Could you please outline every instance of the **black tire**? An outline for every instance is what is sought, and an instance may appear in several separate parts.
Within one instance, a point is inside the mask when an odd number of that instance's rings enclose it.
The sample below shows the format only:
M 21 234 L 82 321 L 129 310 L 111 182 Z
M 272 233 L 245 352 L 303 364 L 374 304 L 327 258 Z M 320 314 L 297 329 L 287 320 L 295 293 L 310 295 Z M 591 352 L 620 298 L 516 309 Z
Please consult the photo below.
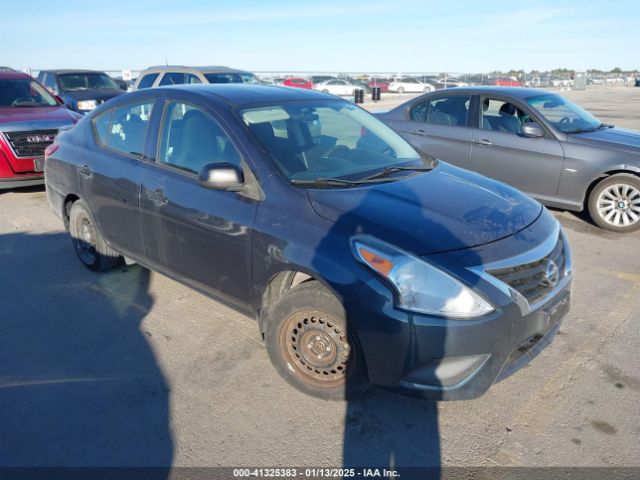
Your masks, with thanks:
M 119 254 L 107 246 L 101 234 L 97 228 L 93 217 L 86 203 L 82 200 L 77 200 L 71 207 L 69 218 L 69 231 L 72 238 L 74 249 L 80 260 L 86 267 L 93 271 L 100 272 L 109 270 L 121 264 L 122 258 Z
M 317 281 L 308 281 L 285 293 L 275 306 L 268 312 L 265 336 L 267 351 L 277 371 L 293 386 L 304 393 L 327 400 L 343 400 L 352 398 L 364 392 L 369 387 L 363 358 L 355 336 L 347 330 L 348 325 L 344 309 L 335 296 Z
M 640 177 L 632 174 L 616 174 L 602 180 L 594 187 L 589 196 L 588 203 L 588 211 L 593 221 L 602 228 L 615 232 L 626 233 L 640 229 Z M 620 211 L 620 216 L 607 219 L 612 210 Z M 623 221 L 625 214 L 629 224 L 625 225 Z M 598 207 L 613 207 L 607 211 Z M 615 192 L 606 196 L 606 191 Z M 624 195 L 625 187 L 630 187 L 626 190 L 628 194 Z M 621 195 L 616 195 L 616 191 Z

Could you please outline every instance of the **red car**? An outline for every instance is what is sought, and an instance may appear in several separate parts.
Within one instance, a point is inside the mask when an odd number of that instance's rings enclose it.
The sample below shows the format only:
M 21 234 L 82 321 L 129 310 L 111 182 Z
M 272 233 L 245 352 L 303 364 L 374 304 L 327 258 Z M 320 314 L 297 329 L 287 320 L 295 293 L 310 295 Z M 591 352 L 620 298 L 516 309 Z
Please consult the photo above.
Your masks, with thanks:
M 291 77 L 293 78 L 288 78 L 284 80 L 282 84 L 285 86 L 300 88 L 307 89 L 312 89 L 312 83 L 308 80 L 304 78 Z
M 82 116 L 65 108 L 60 100 L 52 95 L 40 84 L 27 74 L 16 72 L 0 72 L 0 189 L 44 184 L 44 149 L 52 143 L 60 127 L 75 124 Z
M 491 85 L 500 86 L 518 87 L 522 87 L 523 85 L 522 83 L 518 81 L 515 77 L 498 77 L 500 78 L 496 78 L 491 81 Z
M 389 79 L 371 78 L 371 79 L 367 84 L 368 87 L 371 88 L 375 87 L 379 87 L 381 92 L 388 92 L 388 87 L 391 82 Z

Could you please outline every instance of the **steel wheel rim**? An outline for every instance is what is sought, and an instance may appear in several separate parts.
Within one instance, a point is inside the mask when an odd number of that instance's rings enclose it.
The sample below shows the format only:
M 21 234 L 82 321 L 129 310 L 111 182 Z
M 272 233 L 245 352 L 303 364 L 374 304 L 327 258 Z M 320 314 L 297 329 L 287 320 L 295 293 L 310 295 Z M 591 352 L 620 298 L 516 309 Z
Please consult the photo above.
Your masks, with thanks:
M 607 223 L 616 227 L 626 227 L 634 225 L 640 221 L 640 190 L 632 185 L 622 183 L 612 185 L 604 189 L 597 198 L 597 211 L 601 218 Z
M 93 264 L 96 260 L 95 237 L 95 230 L 90 220 L 85 216 L 83 216 L 78 219 L 79 238 L 74 238 L 74 242 L 78 255 L 85 264 Z
M 329 388 L 336 387 L 344 384 L 346 380 L 347 368 L 352 348 L 345 326 L 326 313 L 315 310 L 303 310 L 293 314 L 285 321 L 281 330 L 280 348 L 289 365 L 302 374 L 307 382 L 320 387 Z

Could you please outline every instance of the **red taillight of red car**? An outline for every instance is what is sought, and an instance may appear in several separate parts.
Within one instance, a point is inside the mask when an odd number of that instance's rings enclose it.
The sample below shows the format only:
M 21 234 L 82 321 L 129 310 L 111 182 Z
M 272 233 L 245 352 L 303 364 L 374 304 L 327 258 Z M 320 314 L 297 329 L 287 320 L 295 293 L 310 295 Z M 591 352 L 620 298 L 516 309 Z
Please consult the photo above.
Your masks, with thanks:
M 55 143 L 52 143 L 46 147 L 44 153 L 45 159 L 52 155 L 58 150 L 59 146 L 59 145 Z

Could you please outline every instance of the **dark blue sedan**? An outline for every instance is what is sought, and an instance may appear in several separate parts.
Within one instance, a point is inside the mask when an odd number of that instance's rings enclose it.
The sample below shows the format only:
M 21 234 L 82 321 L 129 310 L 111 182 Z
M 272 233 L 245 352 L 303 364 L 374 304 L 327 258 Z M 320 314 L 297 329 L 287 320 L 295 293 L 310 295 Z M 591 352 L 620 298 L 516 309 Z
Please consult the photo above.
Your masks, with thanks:
M 405 140 L 367 112 L 349 102 L 323 93 L 277 87 L 237 85 L 193 85 L 145 90 L 121 96 L 89 114 L 48 148 L 45 166 L 48 200 L 70 233 L 77 256 L 90 270 L 103 271 L 125 262 L 135 262 L 179 280 L 256 318 L 273 364 L 290 383 L 306 393 L 332 399 L 354 396 L 372 384 L 427 398 L 458 399 L 480 396 L 496 381 L 517 369 L 550 343 L 569 307 L 572 274 L 569 246 L 558 222 L 536 201 L 503 184 L 417 153 Z

